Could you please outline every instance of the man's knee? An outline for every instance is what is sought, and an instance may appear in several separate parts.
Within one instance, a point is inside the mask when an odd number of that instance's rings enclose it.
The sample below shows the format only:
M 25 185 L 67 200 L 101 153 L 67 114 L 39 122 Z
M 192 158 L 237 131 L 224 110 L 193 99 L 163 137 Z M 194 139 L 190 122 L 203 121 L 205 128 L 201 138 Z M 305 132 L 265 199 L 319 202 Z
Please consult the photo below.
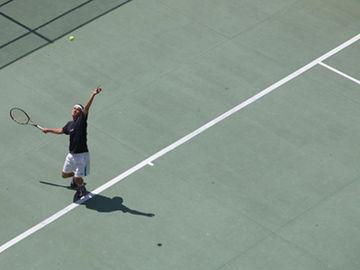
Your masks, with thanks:
M 63 178 L 68 178 L 74 176 L 74 173 L 72 172 L 68 173 L 66 172 L 62 172 L 61 175 Z

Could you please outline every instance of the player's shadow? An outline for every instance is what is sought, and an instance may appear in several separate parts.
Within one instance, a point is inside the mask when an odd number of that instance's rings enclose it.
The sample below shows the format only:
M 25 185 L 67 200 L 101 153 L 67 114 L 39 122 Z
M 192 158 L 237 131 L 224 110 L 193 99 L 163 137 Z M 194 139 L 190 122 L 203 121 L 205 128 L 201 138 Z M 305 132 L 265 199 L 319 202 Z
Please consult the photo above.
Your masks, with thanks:
M 80 202 L 76 197 L 74 193 L 73 202 L 80 203 L 84 205 L 89 209 L 104 213 L 111 212 L 120 211 L 124 213 L 127 213 L 135 215 L 139 215 L 149 217 L 156 216 L 152 213 L 146 213 L 136 210 L 132 209 L 128 207 L 123 204 L 123 198 L 116 196 L 112 198 L 107 197 L 99 194 L 95 195 L 90 192 L 85 200 L 85 201 Z M 62 185 L 54 183 L 43 181 L 39 181 L 41 184 L 73 190 L 73 189 L 66 185 Z
M 43 184 L 56 187 L 60 187 L 71 190 L 75 190 L 72 188 L 68 185 L 62 185 L 54 183 L 43 181 L 38 181 L 42 184 Z
M 150 213 L 146 213 L 136 210 L 132 209 L 128 207 L 123 204 L 123 198 L 116 196 L 112 198 L 111 198 L 98 194 L 93 196 L 93 197 L 82 203 L 84 205 L 89 209 L 98 211 L 103 213 L 110 212 L 120 211 L 124 213 L 128 213 L 134 215 L 139 215 L 148 217 L 152 217 L 156 215 Z

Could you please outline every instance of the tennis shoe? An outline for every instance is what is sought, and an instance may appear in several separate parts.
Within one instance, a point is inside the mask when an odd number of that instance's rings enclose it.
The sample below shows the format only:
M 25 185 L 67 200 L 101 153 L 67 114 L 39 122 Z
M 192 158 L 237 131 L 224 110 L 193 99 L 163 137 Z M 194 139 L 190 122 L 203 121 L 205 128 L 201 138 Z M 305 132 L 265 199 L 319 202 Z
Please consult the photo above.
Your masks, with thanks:
M 78 187 L 76 195 L 77 198 L 79 199 L 86 195 L 87 193 L 87 189 L 86 191 L 85 185 Z

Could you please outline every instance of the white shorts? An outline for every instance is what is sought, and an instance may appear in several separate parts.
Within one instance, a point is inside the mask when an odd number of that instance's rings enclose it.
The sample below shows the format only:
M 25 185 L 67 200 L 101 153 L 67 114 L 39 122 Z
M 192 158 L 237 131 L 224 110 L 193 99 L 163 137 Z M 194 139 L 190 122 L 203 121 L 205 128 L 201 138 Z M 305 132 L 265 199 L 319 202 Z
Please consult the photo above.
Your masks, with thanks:
M 69 153 L 67 154 L 63 167 L 63 172 L 68 173 L 73 172 L 75 177 L 83 177 L 89 175 L 90 169 L 90 159 L 89 154 L 90 153 L 87 152 L 83 153 L 75 154 Z

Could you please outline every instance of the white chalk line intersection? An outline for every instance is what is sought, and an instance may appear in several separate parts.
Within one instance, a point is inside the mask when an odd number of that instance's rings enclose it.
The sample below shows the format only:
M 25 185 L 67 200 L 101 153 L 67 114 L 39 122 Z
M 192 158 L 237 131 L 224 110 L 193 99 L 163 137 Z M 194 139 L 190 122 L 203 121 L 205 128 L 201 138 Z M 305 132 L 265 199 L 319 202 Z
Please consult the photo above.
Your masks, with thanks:
M 341 71 L 333 67 L 322 62 L 321 62 L 318 64 L 340 75 L 345 78 L 350 80 L 360 85 L 360 81 Z

